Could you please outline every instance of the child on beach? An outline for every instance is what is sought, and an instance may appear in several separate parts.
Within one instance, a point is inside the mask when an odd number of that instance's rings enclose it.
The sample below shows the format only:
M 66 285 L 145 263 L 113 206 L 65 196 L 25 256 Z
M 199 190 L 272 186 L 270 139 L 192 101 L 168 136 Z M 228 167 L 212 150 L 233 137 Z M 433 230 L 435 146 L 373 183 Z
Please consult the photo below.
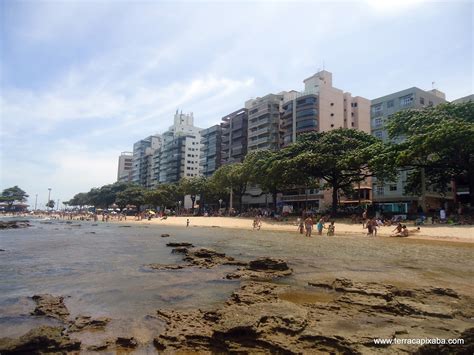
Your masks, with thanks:
M 334 221 L 332 221 L 328 227 L 327 236 L 334 236 L 335 232 L 335 230 Z
M 303 234 L 304 232 L 304 223 L 302 218 L 298 218 L 298 229 L 300 234 Z
M 318 235 L 322 235 L 322 231 L 325 227 L 324 226 L 324 221 L 322 217 L 321 220 L 320 218 L 317 224 Z

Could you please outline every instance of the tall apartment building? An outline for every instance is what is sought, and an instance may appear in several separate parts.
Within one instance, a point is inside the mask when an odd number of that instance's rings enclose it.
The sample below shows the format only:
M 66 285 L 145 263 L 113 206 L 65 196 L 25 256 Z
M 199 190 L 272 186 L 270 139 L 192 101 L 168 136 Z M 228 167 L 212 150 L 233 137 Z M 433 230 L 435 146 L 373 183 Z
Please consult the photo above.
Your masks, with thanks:
M 248 137 L 247 148 L 249 152 L 257 150 L 278 150 L 280 145 L 280 134 L 279 130 L 280 122 L 280 107 L 283 97 L 283 93 L 278 94 L 269 94 L 263 97 L 249 100 L 245 102 L 245 107 L 248 111 Z
M 162 135 L 163 139 L 163 143 L 160 150 L 155 153 L 152 158 L 155 183 L 170 183 L 179 181 L 182 177 L 194 177 L 200 175 L 199 168 L 199 164 L 201 143 L 200 128 L 194 126 L 194 118 L 192 113 L 188 114 L 179 113 L 176 111 L 174 118 L 174 124 Z
M 139 141 L 134 144 L 133 149 L 132 164 L 133 162 L 131 181 L 145 187 L 149 187 L 153 185 L 154 175 L 152 163 L 152 158 L 156 150 L 160 149 L 162 142 L 162 138 L 158 135 L 153 135 Z
M 201 174 L 206 177 L 210 177 L 221 165 L 222 143 L 222 129 L 220 125 L 215 125 L 211 127 L 200 131 L 201 138 L 200 159 L 200 164 Z
M 349 128 L 361 130 L 370 133 L 370 115 L 369 117 L 370 104 L 369 100 L 358 96 L 354 97 L 349 93 L 333 87 L 332 82 L 332 73 L 323 70 L 304 80 L 305 88 L 303 92 L 293 91 L 288 92 L 283 95 L 281 115 L 281 144 L 284 146 L 296 141 L 298 135 L 308 132 L 313 131 L 323 132 L 338 128 Z
M 120 156 L 119 157 L 118 163 L 117 182 L 130 182 L 132 179 L 133 156 L 133 152 L 122 152 Z
M 304 91 L 300 92 L 294 90 L 284 93 L 281 108 L 281 117 L 280 130 L 281 138 L 280 142 L 283 147 L 295 142 L 298 136 L 311 131 L 322 132 L 340 128 L 347 128 L 360 130 L 370 133 L 370 100 L 358 96 L 352 97 L 351 93 L 333 87 L 332 74 L 324 69 L 304 80 Z M 290 205 L 294 208 L 307 208 L 324 209 L 328 208 L 332 202 L 332 194 L 330 190 L 323 191 L 313 188 L 301 188 L 284 192 L 280 197 L 282 205 Z M 366 181 L 356 188 L 360 190 L 362 200 L 370 200 L 370 181 Z M 342 196 L 341 203 L 352 203 L 353 201 L 349 198 Z
M 385 141 L 389 140 L 388 133 L 386 127 L 387 120 L 396 112 L 407 109 L 421 109 L 428 106 L 434 106 L 446 102 L 445 94 L 438 90 L 434 89 L 429 91 L 425 91 L 415 87 L 414 87 L 377 98 L 371 101 L 371 131 L 373 135 Z M 420 197 L 406 194 L 404 193 L 407 177 L 409 172 L 405 171 L 401 171 L 398 177 L 397 181 L 387 184 L 379 184 L 375 178 L 373 180 L 373 202 L 383 211 L 403 214 L 416 212 L 418 206 L 420 202 Z M 426 209 L 438 207 L 440 195 L 427 190 L 426 197 Z
M 221 125 L 222 131 L 222 164 L 227 164 L 239 162 L 242 162 L 247 153 L 248 123 L 248 111 L 245 107 L 238 110 L 223 117 Z

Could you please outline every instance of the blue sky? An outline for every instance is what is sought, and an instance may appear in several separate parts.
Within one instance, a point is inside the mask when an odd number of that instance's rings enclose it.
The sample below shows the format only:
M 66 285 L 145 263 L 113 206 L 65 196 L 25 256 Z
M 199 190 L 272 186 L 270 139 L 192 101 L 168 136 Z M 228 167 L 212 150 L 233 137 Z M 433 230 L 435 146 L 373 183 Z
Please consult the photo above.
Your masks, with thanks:
M 245 100 L 272 92 L 303 89 L 302 80 L 318 71 L 323 66 L 332 73 L 335 87 L 371 99 L 413 86 L 431 90 L 432 82 L 452 100 L 473 93 L 473 26 L 474 10 L 472 1 L 450 1 L 394 0 L 285 2 L 125 1 L 31 1 L 0 0 L 0 190 L 17 184 L 29 193 L 32 204 L 37 193 L 40 207 L 46 202 L 49 186 L 52 199 L 68 200 L 76 193 L 115 181 L 119 152 L 131 150 L 134 142 L 153 133 L 162 132 L 172 123 L 173 114 L 177 108 L 194 113 L 196 125 L 204 128 L 219 122 L 221 117 L 243 106 Z

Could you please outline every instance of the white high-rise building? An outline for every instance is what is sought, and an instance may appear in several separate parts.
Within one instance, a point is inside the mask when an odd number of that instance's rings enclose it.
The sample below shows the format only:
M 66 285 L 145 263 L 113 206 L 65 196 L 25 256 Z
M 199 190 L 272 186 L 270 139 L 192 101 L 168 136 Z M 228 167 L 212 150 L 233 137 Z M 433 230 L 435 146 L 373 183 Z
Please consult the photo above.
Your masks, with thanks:
M 200 162 L 201 136 L 200 134 L 201 128 L 195 127 L 193 113 L 185 114 L 177 110 L 174 117 L 174 124 L 162 135 L 163 141 L 162 148 L 155 152 L 153 159 L 155 180 L 156 183 L 170 183 L 179 181 L 182 178 L 192 178 L 200 175 L 199 162 Z

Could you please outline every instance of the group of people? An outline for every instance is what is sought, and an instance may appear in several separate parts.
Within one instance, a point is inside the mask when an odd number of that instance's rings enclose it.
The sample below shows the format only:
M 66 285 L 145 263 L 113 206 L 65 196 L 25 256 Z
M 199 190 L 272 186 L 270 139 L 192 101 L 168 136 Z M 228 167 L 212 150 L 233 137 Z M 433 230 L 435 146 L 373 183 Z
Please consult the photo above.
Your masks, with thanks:
M 314 225 L 314 221 L 312 217 L 308 215 L 308 217 L 304 219 L 302 218 L 298 218 L 298 230 L 301 235 L 305 233 L 306 237 L 311 237 Z M 334 236 L 335 232 L 335 228 L 334 221 L 330 222 L 330 223 L 326 228 L 324 218 L 320 218 L 316 226 L 317 231 L 318 235 L 322 235 L 323 229 L 327 229 L 327 236 Z

